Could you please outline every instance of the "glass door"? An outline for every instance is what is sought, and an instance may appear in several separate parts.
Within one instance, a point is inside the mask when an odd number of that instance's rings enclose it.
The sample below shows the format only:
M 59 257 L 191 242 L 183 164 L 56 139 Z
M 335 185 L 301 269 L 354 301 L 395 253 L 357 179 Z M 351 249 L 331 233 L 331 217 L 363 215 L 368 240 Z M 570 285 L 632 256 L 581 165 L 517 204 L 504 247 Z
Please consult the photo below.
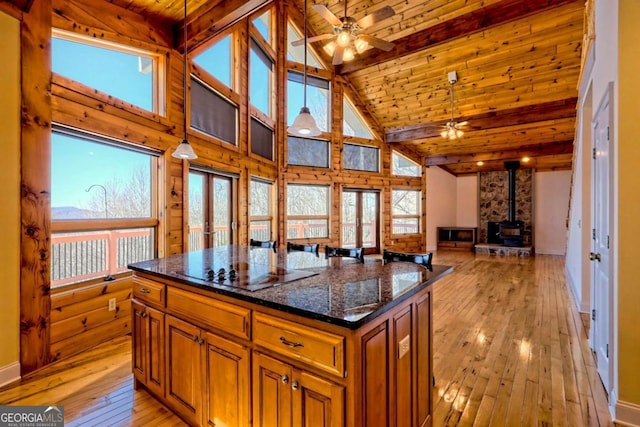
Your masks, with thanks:
M 192 170 L 189 174 L 189 241 L 188 248 L 190 252 L 235 243 L 234 220 L 235 216 L 234 205 L 234 193 L 235 179 L 206 172 Z
M 342 246 L 347 248 L 364 247 L 367 254 L 380 253 L 379 210 L 379 193 L 372 191 L 347 189 L 343 191 L 342 204 Z

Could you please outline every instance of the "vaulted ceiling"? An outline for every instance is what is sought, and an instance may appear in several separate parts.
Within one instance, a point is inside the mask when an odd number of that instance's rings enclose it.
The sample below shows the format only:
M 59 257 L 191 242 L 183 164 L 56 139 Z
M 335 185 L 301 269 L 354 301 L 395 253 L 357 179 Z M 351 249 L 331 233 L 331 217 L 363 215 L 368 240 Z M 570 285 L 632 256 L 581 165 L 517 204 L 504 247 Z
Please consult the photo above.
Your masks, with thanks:
M 576 117 L 577 89 L 580 74 L 583 33 L 584 0 L 347 0 L 347 15 L 357 20 L 385 6 L 391 6 L 396 13 L 366 29 L 366 33 L 393 42 L 396 46 L 389 52 L 371 48 L 335 70 L 350 81 L 368 110 L 384 131 L 386 143 L 402 145 L 423 157 L 426 165 L 438 165 L 457 175 L 501 169 L 505 160 L 532 159 L 522 167 L 534 167 L 540 170 L 571 169 Z M 184 0 L 108 0 L 113 3 L 139 13 L 156 22 L 170 24 L 180 22 L 184 12 Z M 230 19 L 266 4 L 270 0 L 188 0 L 188 10 L 213 9 Z M 468 121 L 463 138 L 449 141 L 439 136 L 443 126 L 451 117 L 449 84 L 447 74 L 456 71 L 454 116 L 457 122 Z M 309 35 L 332 32 L 332 26 L 309 6 Z M 307 0 L 309 5 L 324 4 L 338 17 L 344 16 L 345 4 L 343 0 Z M 287 5 L 302 11 L 305 0 L 285 0 Z M 322 55 L 321 42 L 314 45 Z

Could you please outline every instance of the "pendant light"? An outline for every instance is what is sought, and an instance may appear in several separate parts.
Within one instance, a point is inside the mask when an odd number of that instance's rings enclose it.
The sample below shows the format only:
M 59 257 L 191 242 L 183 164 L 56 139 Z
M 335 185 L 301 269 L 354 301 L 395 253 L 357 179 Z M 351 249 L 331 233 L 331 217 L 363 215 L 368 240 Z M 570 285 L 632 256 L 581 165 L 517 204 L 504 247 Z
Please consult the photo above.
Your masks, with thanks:
M 183 24 L 184 30 L 184 50 L 183 73 L 183 84 L 184 96 L 183 100 L 184 104 L 184 112 L 183 116 L 184 120 L 183 124 L 184 126 L 184 137 L 176 149 L 172 154 L 173 157 L 186 160 L 192 160 L 198 158 L 187 139 L 187 109 L 186 105 L 187 101 L 187 80 L 188 76 L 187 73 L 188 69 L 187 40 L 187 0 L 184 0 L 184 20 Z
M 307 106 L 307 0 L 305 0 L 304 7 L 304 69 L 303 73 L 304 99 L 303 97 L 304 103 L 299 114 L 295 119 L 292 125 L 288 129 L 289 134 L 305 137 L 320 135 L 321 131 L 317 126 L 317 125 Z

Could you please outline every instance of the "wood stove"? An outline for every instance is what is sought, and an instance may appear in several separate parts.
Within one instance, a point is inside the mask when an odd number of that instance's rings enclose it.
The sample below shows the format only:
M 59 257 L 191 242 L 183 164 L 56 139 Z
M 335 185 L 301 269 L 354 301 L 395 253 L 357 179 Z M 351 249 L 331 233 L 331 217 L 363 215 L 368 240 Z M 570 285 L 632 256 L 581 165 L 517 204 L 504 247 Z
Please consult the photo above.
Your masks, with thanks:
M 520 161 L 512 161 L 510 162 L 505 162 L 505 167 L 508 172 L 508 220 L 500 222 L 498 236 L 502 240 L 502 245 L 514 247 L 523 247 L 524 222 L 516 220 L 516 171 L 520 165 Z

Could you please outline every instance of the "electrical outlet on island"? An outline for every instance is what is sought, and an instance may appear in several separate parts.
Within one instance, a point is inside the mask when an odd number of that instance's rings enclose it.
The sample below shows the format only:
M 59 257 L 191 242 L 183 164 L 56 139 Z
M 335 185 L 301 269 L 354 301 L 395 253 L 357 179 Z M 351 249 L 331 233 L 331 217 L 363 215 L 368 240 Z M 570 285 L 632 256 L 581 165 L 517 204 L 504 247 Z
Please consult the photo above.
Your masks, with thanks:
M 116 309 L 116 298 L 110 298 L 108 304 L 108 310 L 111 311 L 115 311 Z

